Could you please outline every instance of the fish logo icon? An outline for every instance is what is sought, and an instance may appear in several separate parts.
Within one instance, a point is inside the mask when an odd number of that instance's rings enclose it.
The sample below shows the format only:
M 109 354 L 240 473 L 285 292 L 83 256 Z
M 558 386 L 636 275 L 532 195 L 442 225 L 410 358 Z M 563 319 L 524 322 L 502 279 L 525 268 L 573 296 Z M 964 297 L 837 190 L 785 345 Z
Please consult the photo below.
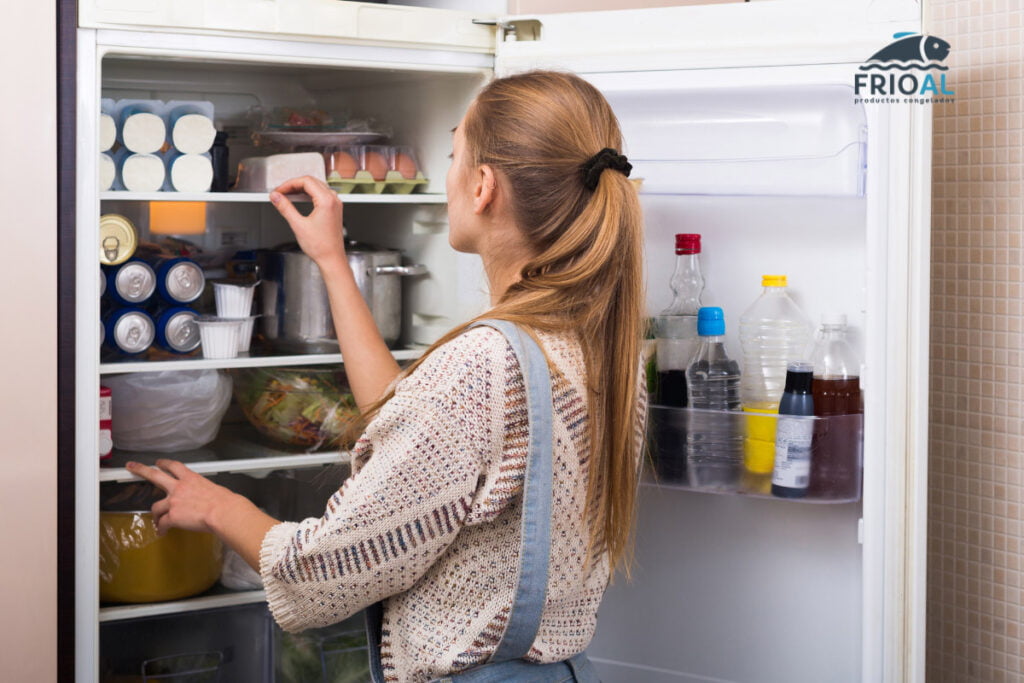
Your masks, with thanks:
M 946 72 L 949 67 L 942 64 L 952 49 L 948 42 L 935 36 L 912 33 L 898 33 L 894 35 L 894 41 L 874 54 L 860 66 L 860 70 L 891 70 L 896 69 L 907 71 L 914 69 L 925 70 L 934 69 Z

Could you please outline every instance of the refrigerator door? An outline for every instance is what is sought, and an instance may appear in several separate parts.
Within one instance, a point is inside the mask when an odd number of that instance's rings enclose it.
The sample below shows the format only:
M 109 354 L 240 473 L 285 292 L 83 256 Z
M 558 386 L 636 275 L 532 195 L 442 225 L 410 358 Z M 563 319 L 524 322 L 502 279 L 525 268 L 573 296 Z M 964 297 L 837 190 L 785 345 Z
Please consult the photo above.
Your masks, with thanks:
M 865 397 L 864 494 L 859 505 L 813 506 L 643 487 L 641 495 L 634 580 L 617 582 L 608 591 L 591 652 L 604 680 L 841 681 L 923 681 L 925 553 L 930 108 L 919 104 L 874 104 L 855 101 L 854 78 L 860 64 L 893 41 L 895 33 L 921 31 L 920 5 L 912 1 L 770 2 L 503 18 L 497 47 L 496 72 L 502 75 L 532 68 L 569 69 L 600 87 L 620 117 L 628 156 L 636 158 L 647 231 L 649 311 L 660 311 L 672 264 L 662 256 L 673 232 L 704 232 L 707 287 L 703 303 L 725 306 L 733 358 L 740 355 L 735 333 L 739 313 L 760 293 L 753 281 L 762 273 L 788 271 L 803 297 L 799 302 L 815 321 L 828 309 L 848 312 L 861 348 Z M 844 138 L 859 152 L 830 162 L 819 178 L 793 181 L 788 164 L 806 160 L 808 148 L 843 150 Z M 693 172 L 693 165 L 711 161 L 718 176 Z M 794 153 L 772 157 L 772 146 L 781 140 Z M 717 152 L 737 145 L 749 155 Z M 766 164 L 751 174 L 751 162 Z
M 921 5 L 915 0 L 777 0 L 769 2 L 733 3 L 647 9 L 603 11 L 503 17 L 499 23 L 496 50 L 498 75 L 505 72 L 549 66 L 581 72 L 638 71 L 672 68 L 727 67 L 824 63 L 862 62 L 893 40 L 894 33 L 921 31 Z

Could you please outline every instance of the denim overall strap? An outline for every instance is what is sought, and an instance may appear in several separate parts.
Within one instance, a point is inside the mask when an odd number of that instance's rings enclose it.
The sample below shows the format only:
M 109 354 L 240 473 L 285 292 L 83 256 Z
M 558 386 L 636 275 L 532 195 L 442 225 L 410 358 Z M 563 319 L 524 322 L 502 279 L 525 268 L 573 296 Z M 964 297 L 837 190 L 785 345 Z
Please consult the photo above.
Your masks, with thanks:
M 514 600 L 504 634 L 490 662 L 499 662 L 521 658 L 527 655 L 538 633 L 546 597 L 550 548 L 550 524 L 552 507 L 553 467 L 553 409 L 550 373 L 545 355 L 536 342 L 513 323 L 500 320 L 483 320 L 473 324 L 490 326 L 503 333 L 517 356 L 525 384 L 528 411 L 529 449 L 524 478 L 521 531 L 520 568 Z
M 520 659 L 528 653 L 537 635 L 546 598 L 550 544 L 550 524 L 552 505 L 553 438 L 552 433 L 553 408 L 550 373 L 544 353 L 535 341 L 509 321 L 487 319 L 475 322 L 471 327 L 490 326 L 505 335 L 518 360 L 526 388 L 529 437 L 529 450 L 524 478 L 523 511 L 521 527 L 520 565 L 514 599 L 504 634 L 493 656 L 481 669 L 488 669 L 488 665 Z M 383 604 L 378 602 L 365 609 L 372 683 L 384 683 L 380 654 Z M 528 669 L 538 666 L 522 662 Z

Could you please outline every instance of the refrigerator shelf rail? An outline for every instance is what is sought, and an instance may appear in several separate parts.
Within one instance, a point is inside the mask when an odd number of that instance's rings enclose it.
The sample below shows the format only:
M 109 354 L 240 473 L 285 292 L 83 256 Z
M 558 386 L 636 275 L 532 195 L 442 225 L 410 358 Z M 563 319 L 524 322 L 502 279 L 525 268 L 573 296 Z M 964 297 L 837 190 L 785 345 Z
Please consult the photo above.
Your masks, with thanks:
M 99 608 L 99 622 L 112 622 L 175 614 L 264 602 L 266 598 L 264 590 L 244 591 L 231 591 L 218 587 L 205 594 L 197 597 L 165 602 L 107 606 Z
M 263 457 L 194 462 L 189 462 L 188 467 L 195 472 L 205 475 L 229 473 L 244 473 L 258 477 L 274 471 L 305 469 L 334 465 L 348 465 L 351 459 L 349 452 L 334 452 L 292 454 Z M 99 479 L 101 483 L 106 482 L 125 483 L 142 480 L 121 467 L 100 470 Z M 176 458 L 175 454 L 166 454 L 161 457 Z
M 251 192 L 213 192 L 199 193 L 177 192 L 141 192 L 109 191 L 100 193 L 100 201 L 132 201 L 145 202 L 152 201 L 230 203 L 269 203 L 269 193 Z M 370 194 L 338 193 L 345 204 L 447 204 L 447 197 L 444 193 L 436 194 Z M 310 202 L 310 198 L 305 195 L 292 195 L 291 200 L 298 202 Z
M 152 361 L 128 359 L 101 363 L 99 367 L 100 375 L 107 375 L 144 372 L 271 367 L 318 365 L 335 365 L 344 363 L 341 354 L 303 354 L 275 356 L 271 355 L 243 355 L 230 359 L 207 359 L 202 357 Z M 396 361 L 406 361 L 418 359 L 426 348 L 398 349 L 391 351 Z

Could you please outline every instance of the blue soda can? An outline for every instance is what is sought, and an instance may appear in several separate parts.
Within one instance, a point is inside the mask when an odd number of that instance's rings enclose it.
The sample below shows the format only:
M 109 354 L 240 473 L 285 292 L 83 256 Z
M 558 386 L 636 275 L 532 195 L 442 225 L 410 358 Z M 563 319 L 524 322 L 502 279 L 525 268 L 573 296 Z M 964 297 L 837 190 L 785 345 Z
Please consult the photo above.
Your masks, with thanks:
M 116 309 L 106 317 L 104 339 L 107 346 L 123 354 L 134 355 L 145 351 L 152 345 L 155 335 L 155 326 L 153 320 L 145 310 L 135 307 L 124 307 Z
M 151 266 L 143 260 L 134 258 L 118 266 L 106 268 L 106 291 L 112 300 L 120 305 L 133 306 L 141 305 L 150 299 L 156 288 L 156 276 Z
M 205 286 L 205 276 L 199 264 L 190 259 L 180 257 L 155 261 L 153 265 L 156 275 L 156 285 L 157 291 L 161 298 L 171 304 L 184 304 L 193 302 L 201 296 Z
M 156 344 L 162 348 L 172 352 L 184 354 L 195 350 L 200 344 L 199 328 L 196 323 L 198 313 L 189 307 L 181 306 L 169 306 L 158 311 L 154 314 L 155 324 Z

